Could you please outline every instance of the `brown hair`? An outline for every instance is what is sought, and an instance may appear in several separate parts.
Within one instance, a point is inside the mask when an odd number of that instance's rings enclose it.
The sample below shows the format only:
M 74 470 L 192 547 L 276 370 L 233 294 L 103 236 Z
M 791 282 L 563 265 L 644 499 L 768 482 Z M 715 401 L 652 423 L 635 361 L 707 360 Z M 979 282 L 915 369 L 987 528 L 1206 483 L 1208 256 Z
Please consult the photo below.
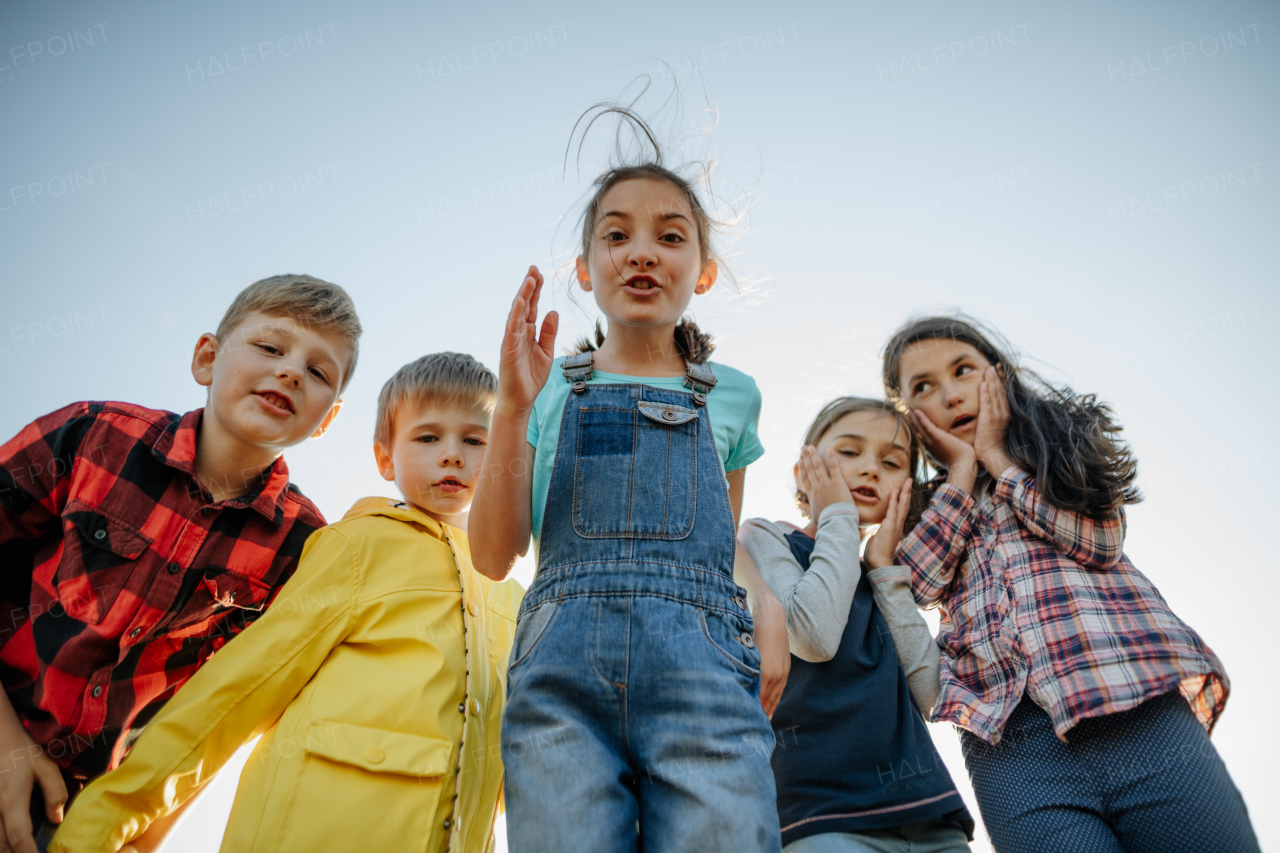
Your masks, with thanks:
M 374 436 L 374 441 L 385 446 L 392 442 L 396 414 L 405 406 L 433 402 L 443 406 L 481 406 L 491 411 L 496 401 L 498 387 L 496 378 L 490 370 L 469 355 L 450 352 L 443 352 L 424 356 L 402 367 L 385 383 L 378 396 Z
M 908 474 L 912 481 L 911 503 L 904 527 L 904 532 L 911 529 L 919 519 L 927 503 L 926 499 L 918 485 L 922 467 L 920 449 L 904 413 L 900 411 L 890 402 L 863 397 L 840 397 L 830 402 L 820 411 L 806 431 L 802 446 L 816 445 L 835 423 L 848 415 L 860 412 L 874 412 L 894 417 L 900 430 L 906 434 L 908 441 Z M 795 500 L 801 511 L 808 517 L 802 505 L 808 505 L 808 497 L 796 483 Z
M 354 304 L 345 290 L 338 285 L 304 274 L 283 274 L 261 279 L 243 289 L 234 299 L 218 325 L 215 336 L 220 342 L 226 342 L 234 330 L 249 314 L 260 313 L 291 320 L 304 327 L 340 332 L 351 351 L 343 372 L 339 393 L 347 386 L 354 372 L 362 329 Z
M 662 147 L 647 123 L 628 107 L 612 103 L 595 104 L 584 112 L 575 125 L 574 136 L 584 121 L 583 138 L 594 123 L 607 115 L 618 115 L 625 126 L 629 125 L 650 150 L 649 160 L 638 164 L 614 166 L 598 176 L 593 183 L 594 190 L 580 217 L 581 237 L 580 255 L 587 261 L 591 258 L 592 236 L 603 214 L 601 203 L 605 193 L 626 180 L 649 179 L 665 181 L 673 185 L 687 200 L 692 212 L 699 245 L 701 267 L 705 269 L 708 263 L 715 262 L 721 273 L 729 275 L 727 268 L 712 246 L 712 234 L 718 223 L 707 213 L 690 181 L 662 164 Z M 683 358 L 692 363 L 704 363 L 715 349 L 712 336 L 702 332 L 692 319 L 684 317 L 675 328 L 675 346 Z M 573 352 L 578 353 L 597 349 L 606 338 L 601 323 L 596 321 L 594 341 L 589 336 L 577 342 Z
M 960 315 L 934 316 L 910 320 L 893 334 L 885 347 L 882 376 L 887 396 L 905 411 L 899 371 L 902 355 L 909 345 L 923 340 L 948 339 L 968 344 L 1003 372 L 1010 413 L 1006 449 L 1016 465 L 1035 476 L 1037 489 L 1052 506 L 1098 519 L 1110 516 L 1118 507 L 1139 502 L 1142 496 L 1136 486 L 1137 463 L 1128 447 L 1119 438 L 1122 428 L 1113 417 L 1111 408 L 1092 394 L 1078 394 L 1067 387 L 1053 386 L 1029 369 L 1019 366 L 1014 349 L 994 330 L 969 317 Z

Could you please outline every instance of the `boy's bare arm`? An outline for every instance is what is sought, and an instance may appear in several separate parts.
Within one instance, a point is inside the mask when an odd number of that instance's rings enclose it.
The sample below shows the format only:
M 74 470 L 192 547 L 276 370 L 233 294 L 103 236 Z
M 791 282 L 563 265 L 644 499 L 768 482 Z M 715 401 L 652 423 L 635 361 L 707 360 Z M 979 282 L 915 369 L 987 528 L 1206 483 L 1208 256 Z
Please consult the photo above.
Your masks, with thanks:
M 59 768 L 25 730 L 4 690 L 0 687 L 0 819 L 3 823 L 3 833 L 0 837 L 0 853 L 37 853 L 30 811 L 33 786 L 39 784 L 43 793 L 47 818 L 54 823 L 60 823 L 68 793 Z

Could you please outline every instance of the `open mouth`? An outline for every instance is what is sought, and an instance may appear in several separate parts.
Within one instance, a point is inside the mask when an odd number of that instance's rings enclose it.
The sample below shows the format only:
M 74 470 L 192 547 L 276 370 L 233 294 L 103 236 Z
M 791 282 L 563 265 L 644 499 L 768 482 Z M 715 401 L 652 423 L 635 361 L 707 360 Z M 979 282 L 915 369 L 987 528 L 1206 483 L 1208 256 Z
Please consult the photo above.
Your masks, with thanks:
M 661 290 L 661 286 L 651 277 L 647 275 L 638 275 L 630 278 L 624 284 L 624 289 L 630 292 L 638 292 L 655 293 Z
M 447 477 L 435 484 L 435 488 L 444 493 L 451 494 L 464 490 L 466 488 L 462 482 L 454 477 Z
M 861 497 L 867 500 L 874 501 L 878 501 L 879 498 L 878 493 L 873 487 L 867 486 L 860 486 L 850 490 L 855 497 Z
M 952 423 L 950 429 L 954 431 L 966 427 L 971 424 L 976 422 L 976 416 L 967 414 L 957 417 Z
M 284 395 L 273 391 L 262 391 L 254 393 L 270 407 L 281 411 L 281 413 L 295 413 L 294 407 L 290 399 Z

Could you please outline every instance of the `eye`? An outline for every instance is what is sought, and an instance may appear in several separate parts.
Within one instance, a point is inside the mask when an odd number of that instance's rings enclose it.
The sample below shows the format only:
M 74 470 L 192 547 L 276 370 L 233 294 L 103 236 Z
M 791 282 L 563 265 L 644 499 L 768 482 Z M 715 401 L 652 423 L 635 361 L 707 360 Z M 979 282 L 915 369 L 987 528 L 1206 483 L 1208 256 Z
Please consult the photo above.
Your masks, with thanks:
M 433 435 L 424 435 L 418 437 L 415 441 L 426 443 L 430 443 L 438 441 L 437 437 Z
M 887 467 L 894 470 L 898 470 L 902 468 L 902 465 L 896 461 L 892 460 L 885 460 L 883 464 Z
M 924 393 L 932 387 L 932 383 L 925 381 L 921 381 L 914 386 L 912 393 L 916 395 L 919 395 Z
M 626 234 L 619 230 L 615 229 L 607 232 L 603 235 L 603 239 L 607 242 L 619 242 L 626 239 Z
M 480 439 L 476 438 L 468 438 L 464 440 L 467 444 L 474 446 L 484 446 L 484 441 Z
M 974 368 L 969 365 L 963 364 L 957 367 L 955 375 L 958 377 L 973 372 Z
M 320 368 L 311 368 L 311 373 L 325 385 L 329 385 L 329 380 L 326 374 Z
M 662 235 L 659 239 L 673 244 L 677 244 L 686 242 L 685 237 L 681 234 L 674 232 L 670 232 Z
M 269 343 L 261 343 L 256 346 L 271 355 L 278 355 L 282 353 L 277 347 Z

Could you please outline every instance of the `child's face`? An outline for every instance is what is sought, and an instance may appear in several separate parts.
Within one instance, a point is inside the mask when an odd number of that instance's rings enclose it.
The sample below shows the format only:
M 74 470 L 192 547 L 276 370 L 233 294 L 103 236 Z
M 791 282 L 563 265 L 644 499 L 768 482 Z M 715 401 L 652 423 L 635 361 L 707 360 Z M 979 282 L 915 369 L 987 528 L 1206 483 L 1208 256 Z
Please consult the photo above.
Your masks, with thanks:
M 992 364 L 972 345 L 949 338 L 937 338 L 914 342 L 905 348 L 899 362 L 899 378 L 903 401 L 910 409 L 921 411 L 938 427 L 972 445 L 975 439 L 979 404 L 979 390 L 985 370 Z
M 677 323 L 695 293 L 707 293 L 715 283 L 715 265 L 709 263 L 703 270 L 695 215 L 685 194 L 670 182 L 661 179 L 639 178 L 622 181 L 606 192 L 600 201 L 601 219 L 596 225 L 589 259 L 579 258 L 579 280 L 583 289 L 593 293 L 599 308 L 614 324 L 645 327 L 659 326 Z
M 418 406 L 404 405 L 395 415 L 390 447 L 377 442 L 375 449 L 379 469 L 385 480 L 393 480 L 405 499 L 438 521 L 463 526 L 458 516 L 467 510 L 473 498 L 489 437 L 491 414 L 484 406 L 444 405 L 428 401 Z
M 290 319 L 253 312 L 221 340 L 208 333 L 198 341 L 191 370 L 198 383 L 210 388 L 204 416 L 206 427 L 211 425 L 247 446 L 279 452 L 325 430 L 340 409 L 339 393 L 351 352 L 341 332 L 310 329 Z
M 841 474 L 852 495 L 859 512 L 860 522 L 879 523 L 885 518 L 890 497 L 910 475 L 909 464 L 909 437 L 898 418 L 884 412 L 862 411 L 846 415 L 834 423 L 819 440 L 816 450 L 824 457 L 829 447 L 834 449 Z

